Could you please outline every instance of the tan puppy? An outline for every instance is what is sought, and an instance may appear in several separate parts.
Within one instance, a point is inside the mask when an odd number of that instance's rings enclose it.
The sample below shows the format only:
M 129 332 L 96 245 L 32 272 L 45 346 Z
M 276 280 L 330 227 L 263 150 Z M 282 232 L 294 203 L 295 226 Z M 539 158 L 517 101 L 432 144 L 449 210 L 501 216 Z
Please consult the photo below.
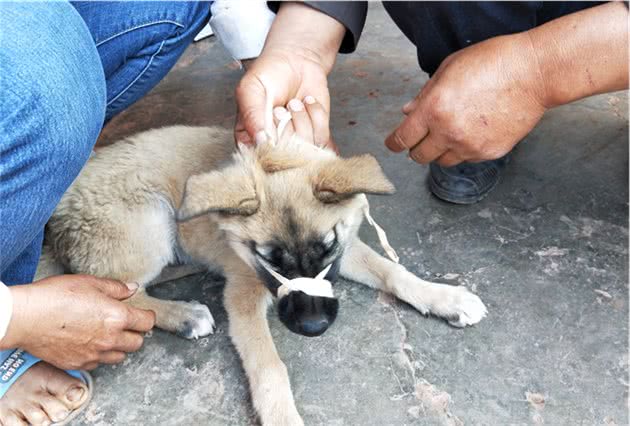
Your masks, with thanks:
M 231 133 L 223 129 L 179 127 L 150 130 L 97 151 L 63 198 L 50 221 L 46 237 L 48 251 L 63 270 L 135 282 L 146 288 L 168 264 L 194 263 L 222 269 L 226 277 L 225 305 L 229 318 L 229 332 L 248 376 L 254 405 L 263 425 L 299 425 L 303 423 L 295 405 L 286 369 L 275 348 L 265 316 L 280 284 L 262 264 L 287 278 L 314 277 L 331 265 L 325 278 L 334 283 L 338 275 L 394 295 L 423 313 L 437 315 L 460 327 L 479 322 L 487 311 L 480 299 L 462 287 L 426 282 L 373 251 L 356 237 L 367 201 L 363 194 L 390 194 L 394 189 L 373 157 L 366 155 L 343 159 L 328 151 L 295 141 L 234 150 Z M 158 300 L 141 289 L 129 302 L 156 312 L 157 326 L 190 339 L 212 333 L 215 322 L 208 308 L 200 303 Z M 339 304 L 335 297 L 314 296 L 293 290 L 278 300 L 278 314 L 283 323 L 294 332 L 309 336 L 321 335 L 334 322 Z M 51 263 L 41 268 L 52 272 Z

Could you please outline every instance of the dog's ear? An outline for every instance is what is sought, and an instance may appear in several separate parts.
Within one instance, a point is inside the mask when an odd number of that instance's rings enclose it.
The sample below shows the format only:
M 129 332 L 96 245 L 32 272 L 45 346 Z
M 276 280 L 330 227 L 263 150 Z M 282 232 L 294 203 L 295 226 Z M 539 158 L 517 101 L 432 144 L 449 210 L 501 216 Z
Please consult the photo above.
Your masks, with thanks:
M 223 170 L 200 174 L 191 176 L 187 181 L 182 202 L 177 215 L 177 221 L 185 221 L 206 213 L 219 213 L 248 216 L 255 213 L 259 207 L 259 201 L 252 176 L 241 167 L 230 167 Z
M 334 203 L 342 201 L 360 193 L 385 195 L 394 193 L 395 189 L 392 183 L 387 179 L 378 163 L 374 157 L 368 154 L 344 159 L 338 158 L 324 164 L 315 176 L 313 184 L 315 197 L 325 203 Z

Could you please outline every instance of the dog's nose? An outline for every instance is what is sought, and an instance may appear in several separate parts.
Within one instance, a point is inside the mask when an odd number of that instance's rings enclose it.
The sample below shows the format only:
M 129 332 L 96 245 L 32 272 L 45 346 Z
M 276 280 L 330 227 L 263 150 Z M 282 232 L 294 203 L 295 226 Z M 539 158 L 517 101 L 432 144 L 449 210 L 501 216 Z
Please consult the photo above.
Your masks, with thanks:
M 301 322 L 302 334 L 311 337 L 318 336 L 324 333 L 330 325 L 329 320 L 325 317 L 317 317 L 319 318 L 306 319 Z

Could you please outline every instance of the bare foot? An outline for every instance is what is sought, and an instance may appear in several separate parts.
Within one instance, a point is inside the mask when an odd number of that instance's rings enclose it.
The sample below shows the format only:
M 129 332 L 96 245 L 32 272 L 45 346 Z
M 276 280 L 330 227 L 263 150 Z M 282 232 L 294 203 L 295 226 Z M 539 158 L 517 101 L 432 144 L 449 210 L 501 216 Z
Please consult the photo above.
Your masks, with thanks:
M 86 385 L 80 380 L 70 376 L 64 371 L 42 361 L 31 367 L 14 383 L 0 400 L 0 425 L 4 426 L 25 425 L 48 425 L 54 422 L 61 422 L 74 410 L 81 406 L 88 397 L 88 390 Z

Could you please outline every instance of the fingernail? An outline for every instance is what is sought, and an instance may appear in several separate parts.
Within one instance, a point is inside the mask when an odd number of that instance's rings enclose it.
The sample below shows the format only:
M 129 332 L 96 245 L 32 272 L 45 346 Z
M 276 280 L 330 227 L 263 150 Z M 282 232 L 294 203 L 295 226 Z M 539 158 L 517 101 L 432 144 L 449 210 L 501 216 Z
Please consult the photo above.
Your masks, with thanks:
M 66 395 L 68 400 L 72 402 L 80 401 L 86 391 L 83 388 L 79 387 L 74 387 L 69 391 L 68 391 Z
M 255 140 L 256 144 L 262 144 L 267 142 L 267 136 L 264 130 L 260 130 L 262 131 L 257 132 L 255 136 Z
M 273 109 L 274 117 L 279 120 L 282 120 L 288 113 L 288 111 L 283 107 L 277 107 Z
M 296 99 L 293 99 L 289 101 L 288 105 L 289 109 L 296 112 L 305 110 L 304 109 L 304 106 L 300 100 Z
M 305 103 L 310 105 L 315 103 L 316 102 L 315 98 L 309 95 L 304 98 L 304 101 Z
M 134 282 L 130 283 L 125 283 L 129 290 L 131 291 L 135 291 L 139 288 L 139 284 Z
M 404 111 L 410 108 L 415 100 L 416 99 L 412 99 L 412 100 L 406 103 L 403 107 L 403 111 Z

